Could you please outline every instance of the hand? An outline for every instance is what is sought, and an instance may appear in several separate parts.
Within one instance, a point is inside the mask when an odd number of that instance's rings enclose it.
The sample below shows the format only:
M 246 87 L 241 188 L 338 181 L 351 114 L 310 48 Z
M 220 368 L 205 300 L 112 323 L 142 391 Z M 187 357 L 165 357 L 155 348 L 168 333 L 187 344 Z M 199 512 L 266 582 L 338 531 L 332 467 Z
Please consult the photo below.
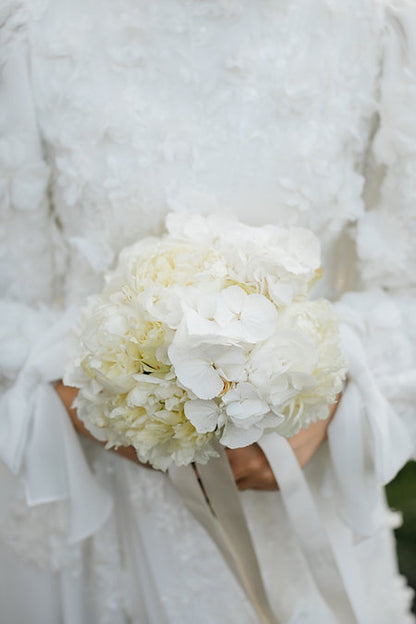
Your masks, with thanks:
M 76 411 L 72 406 L 73 402 L 77 395 L 79 389 L 69 386 L 65 386 L 61 380 L 55 383 L 55 389 L 60 397 L 68 413 L 77 432 L 95 441 L 100 444 L 104 445 L 105 443 L 98 441 L 88 430 L 83 423 L 78 417 Z M 150 464 L 143 464 L 139 461 L 134 447 L 130 446 L 129 447 L 119 446 L 121 447 L 110 449 L 118 454 L 147 468 L 151 468 Z
M 227 449 L 227 453 L 230 464 L 237 486 L 241 490 L 251 489 L 269 491 L 279 489 L 269 464 L 262 450 L 257 443 L 247 447 L 236 449 Z M 341 395 L 337 396 L 337 402 L 329 407 L 329 414 L 328 419 L 317 421 L 288 440 L 301 466 L 305 466 L 314 454 L 322 442 L 326 439 L 328 426 L 335 414 Z
M 263 452 L 256 443 L 247 447 L 236 449 L 227 449 L 227 453 L 233 475 L 240 490 L 250 489 L 263 490 L 278 490 L 278 485 L 274 477 L 273 473 Z M 299 462 L 302 467 L 308 462 L 327 435 L 327 428 L 335 413 L 341 395 L 337 395 L 337 402 L 330 406 L 328 418 L 312 424 L 308 429 L 302 430 L 289 440 Z M 77 388 L 66 386 L 59 380 L 54 386 L 69 414 L 77 432 L 98 442 L 92 435 L 78 417 L 72 404 L 78 392 Z M 134 447 L 129 447 L 120 447 L 112 450 L 118 454 L 140 464 Z M 148 468 L 152 467 L 148 464 L 141 464 Z

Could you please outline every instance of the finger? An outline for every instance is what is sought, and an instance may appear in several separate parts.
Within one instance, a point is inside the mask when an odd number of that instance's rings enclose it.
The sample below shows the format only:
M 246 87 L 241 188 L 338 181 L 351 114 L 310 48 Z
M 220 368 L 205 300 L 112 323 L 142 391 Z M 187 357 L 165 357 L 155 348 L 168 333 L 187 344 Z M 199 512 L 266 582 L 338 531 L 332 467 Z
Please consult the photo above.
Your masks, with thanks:
M 238 479 L 251 474 L 260 474 L 262 470 L 269 467 L 263 452 L 257 444 L 254 444 L 247 447 L 232 449 L 226 449 L 229 462 L 235 478 Z
M 279 488 L 277 483 L 274 478 L 269 478 L 253 479 L 253 477 L 247 477 L 241 479 L 236 482 L 237 488 L 241 491 L 249 490 L 264 491 L 277 491 Z
M 248 489 L 265 490 L 269 491 L 279 489 L 273 472 L 268 464 L 267 467 L 263 467 L 259 470 L 244 474 L 243 476 L 236 480 L 237 487 L 240 489 Z
M 261 448 L 256 444 L 244 448 L 228 450 L 227 453 L 233 475 L 238 487 L 246 489 L 275 490 L 277 486 L 272 470 Z
M 243 478 L 249 475 L 253 470 L 257 470 L 257 467 L 252 467 L 250 460 L 247 456 L 247 452 L 246 449 L 226 449 L 227 454 L 230 467 L 235 481 Z
M 257 462 L 253 461 L 249 461 L 245 462 L 241 461 L 237 461 L 231 464 L 230 465 L 233 476 L 235 481 L 237 481 L 245 478 L 256 477 L 262 473 L 264 466 L 260 466 Z

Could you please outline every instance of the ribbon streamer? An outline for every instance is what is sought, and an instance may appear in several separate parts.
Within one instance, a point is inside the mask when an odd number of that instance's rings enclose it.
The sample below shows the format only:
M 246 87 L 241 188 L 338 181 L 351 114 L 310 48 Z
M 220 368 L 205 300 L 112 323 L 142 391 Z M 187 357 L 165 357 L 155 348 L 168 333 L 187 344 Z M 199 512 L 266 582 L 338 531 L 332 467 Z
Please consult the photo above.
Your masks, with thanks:
M 238 490 L 235 483 L 224 447 L 217 442 L 216 448 L 219 458 L 197 467 L 205 490 L 223 531 L 228 545 L 237 563 L 240 577 L 244 588 L 259 616 L 262 623 L 279 624 L 269 604 L 259 565 Z
M 209 500 L 210 507 L 198 482 L 194 470 L 190 467 L 171 467 L 168 472 L 172 482 L 193 515 L 206 530 L 216 544 L 237 581 L 246 594 L 257 614 L 261 624 L 280 624 L 271 609 L 264 586 L 258 562 L 245 516 L 224 449 L 219 443 L 216 449 L 220 457 L 211 460 L 207 465 L 199 465 L 198 470 L 202 483 Z
M 299 541 L 304 555 L 319 592 L 337 619 L 340 624 L 351 624 L 359 621 L 356 615 L 336 561 L 331 545 L 305 477 L 294 453 L 287 439 L 275 433 L 270 433 L 264 435 L 258 443 L 264 452 L 279 485 L 284 505 L 291 520 L 292 527 Z
M 0 458 L 15 475 L 20 474 L 24 477 L 27 503 L 31 506 L 56 501 L 69 500 L 68 543 L 75 543 L 94 533 L 110 515 L 113 503 L 110 493 L 105 490 L 92 473 L 82 451 L 78 437 L 68 417 L 67 411 L 50 382 L 62 377 L 66 361 L 66 337 L 77 315 L 77 309 L 68 309 L 66 314 L 45 332 L 34 345 L 15 383 L 0 399 Z
M 280 624 L 270 606 L 245 515 L 224 448 L 217 443 L 218 458 L 210 460 L 208 464 L 198 466 L 198 471 L 207 499 L 203 493 L 192 467 L 172 467 L 169 471 L 170 478 L 190 511 L 206 530 L 216 544 L 236 579 L 247 595 L 262 624 Z M 277 434 L 271 433 L 263 436 L 259 443 L 268 460 L 278 482 L 286 509 L 319 592 L 331 611 L 336 615 L 339 624 L 352 624 L 359 621 L 356 616 L 335 559 L 332 549 L 302 470 L 287 440 Z

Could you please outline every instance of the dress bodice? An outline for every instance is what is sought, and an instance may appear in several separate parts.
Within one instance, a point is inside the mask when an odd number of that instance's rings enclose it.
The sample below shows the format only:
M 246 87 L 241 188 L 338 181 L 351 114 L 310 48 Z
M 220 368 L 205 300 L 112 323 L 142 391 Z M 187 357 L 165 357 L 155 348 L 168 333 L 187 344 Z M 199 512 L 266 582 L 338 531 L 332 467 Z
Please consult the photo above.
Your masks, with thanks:
M 375 110 L 382 18 L 380 4 L 359 0 L 344 2 L 324 0 L 288 2 L 240 0 L 165 0 L 155 3 L 137 0 L 97 3 L 55 2 L 34 2 L 29 34 L 31 78 L 36 114 L 51 175 L 50 190 L 60 237 L 57 250 L 65 276 L 67 301 L 80 300 L 100 285 L 102 271 L 111 266 L 120 248 L 147 234 L 160 231 L 167 211 L 229 212 L 252 224 L 275 223 L 310 226 L 322 240 L 325 258 L 331 256 L 346 228 L 363 214 L 364 160 Z M 327 263 L 325 294 L 336 295 L 342 285 L 334 257 Z

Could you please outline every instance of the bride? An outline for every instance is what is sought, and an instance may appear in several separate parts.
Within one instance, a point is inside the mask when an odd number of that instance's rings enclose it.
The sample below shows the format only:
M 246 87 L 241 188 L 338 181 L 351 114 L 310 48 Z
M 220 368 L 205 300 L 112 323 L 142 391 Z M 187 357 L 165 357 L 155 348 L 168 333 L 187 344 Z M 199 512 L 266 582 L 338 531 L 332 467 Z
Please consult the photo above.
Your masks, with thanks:
M 3 393 L 0 405 L 0 620 L 6 624 L 100 624 L 247 624 L 261 621 L 257 607 L 244 592 L 219 549 L 192 514 L 167 475 L 140 465 L 130 447 L 112 453 L 93 440 L 71 407 L 76 391 L 62 382 L 69 355 L 67 338 L 87 297 L 102 287 L 104 273 L 115 264 L 119 250 L 144 236 L 161 233 L 167 212 L 232 214 L 248 224 L 298 225 L 312 229 L 321 241 L 324 274 L 313 294 L 336 301 L 349 368 L 348 380 L 337 405 L 328 406 L 328 419 L 303 431 L 281 447 L 278 483 L 259 445 L 229 452 L 229 459 L 254 545 L 272 615 L 262 621 L 286 624 L 404 624 L 414 621 L 408 609 L 413 594 L 397 571 L 392 532 L 399 518 L 387 508 L 382 488 L 414 452 L 410 439 L 415 430 L 412 410 L 415 397 L 415 280 L 409 269 L 415 263 L 416 131 L 416 8 L 411 0 L 92 0 L 3 0 L 0 10 L 1 245 L 0 364 Z M 326 591 L 335 578 L 338 594 Z

